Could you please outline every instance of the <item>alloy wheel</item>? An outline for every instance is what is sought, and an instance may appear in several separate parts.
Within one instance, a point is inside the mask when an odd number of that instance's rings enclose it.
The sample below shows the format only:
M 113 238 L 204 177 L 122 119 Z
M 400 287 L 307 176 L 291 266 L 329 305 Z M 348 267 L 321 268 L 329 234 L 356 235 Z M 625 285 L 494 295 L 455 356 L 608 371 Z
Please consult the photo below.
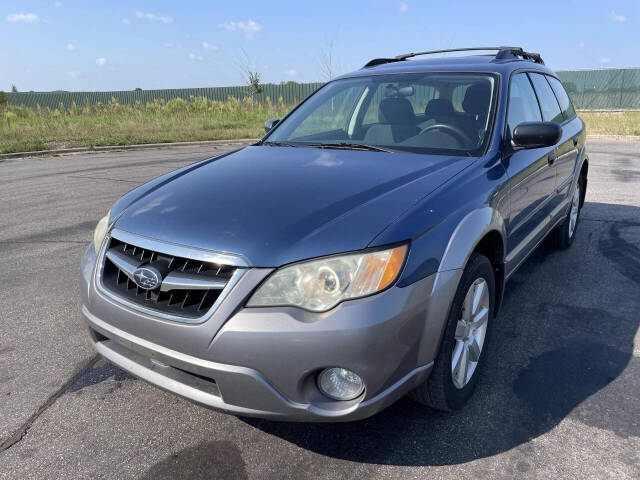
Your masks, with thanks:
M 470 286 L 465 296 L 454 336 L 455 340 L 452 354 L 451 367 L 452 379 L 455 387 L 461 389 L 465 387 L 472 377 L 477 367 L 485 340 L 490 307 L 489 287 L 484 278 L 477 278 Z
M 572 200 L 569 220 L 569 224 L 568 233 L 570 239 L 574 235 L 579 213 L 580 193 L 580 182 L 576 186 Z

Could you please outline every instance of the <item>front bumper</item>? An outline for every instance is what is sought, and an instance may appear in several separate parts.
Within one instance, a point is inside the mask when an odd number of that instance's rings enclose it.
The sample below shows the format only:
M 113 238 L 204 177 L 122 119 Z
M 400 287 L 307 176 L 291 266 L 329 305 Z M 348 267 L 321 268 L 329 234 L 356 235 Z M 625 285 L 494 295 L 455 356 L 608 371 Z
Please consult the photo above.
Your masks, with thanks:
M 295 421 L 344 421 L 365 418 L 385 408 L 426 379 L 431 369 L 451 300 L 460 275 L 460 271 L 441 272 L 403 288 L 393 287 L 377 295 L 343 303 L 329 312 L 316 314 L 293 308 L 241 308 L 247 297 L 271 269 L 249 269 L 210 317 L 196 325 L 168 321 L 133 310 L 102 294 L 96 286 L 91 266 L 95 263 L 95 255 L 91 246 L 84 257 L 82 272 L 83 312 L 96 350 L 111 362 L 141 379 L 207 407 L 238 415 Z M 363 377 L 366 392 L 352 401 L 333 401 L 320 393 L 315 381 L 320 369 L 334 366 L 348 368 Z

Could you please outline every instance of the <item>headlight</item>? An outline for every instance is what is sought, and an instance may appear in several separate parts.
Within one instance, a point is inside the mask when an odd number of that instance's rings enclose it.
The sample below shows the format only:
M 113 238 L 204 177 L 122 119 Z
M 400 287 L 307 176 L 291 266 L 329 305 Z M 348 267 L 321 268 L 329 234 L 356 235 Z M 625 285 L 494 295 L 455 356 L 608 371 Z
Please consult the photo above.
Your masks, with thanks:
M 106 216 L 99 220 L 94 230 L 93 237 L 93 242 L 96 253 L 98 253 L 105 236 L 107 232 L 109 224 L 110 210 Z
M 339 255 L 300 263 L 281 268 L 272 274 L 258 289 L 247 303 L 247 307 L 284 306 L 294 306 L 317 312 L 329 310 L 342 301 L 365 296 L 381 291 L 393 283 L 403 265 L 407 250 L 407 245 L 394 248 L 364 253 Z

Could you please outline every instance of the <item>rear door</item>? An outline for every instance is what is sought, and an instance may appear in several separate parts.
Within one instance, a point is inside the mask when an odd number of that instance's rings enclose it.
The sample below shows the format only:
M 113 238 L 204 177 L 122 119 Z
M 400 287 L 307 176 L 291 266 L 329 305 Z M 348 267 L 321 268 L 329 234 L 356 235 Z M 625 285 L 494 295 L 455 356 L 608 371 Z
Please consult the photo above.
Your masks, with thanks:
M 581 138 L 584 128 L 582 120 L 578 118 L 570 99 L 559 80 L 551 76 L 545 76 L 551 86 L 555 94 L 563 114 L 564 120 L 562 125 L 563 131 L 563 136 L 559 145 L 557 153 L 556 166 L 556 183 L 559 194 L 559 199 L 566 199 L 570 189 L 574 171 L 577 162 L 579 150 L 583 142 Z
M 540 73 L 529 73 L 530 78 L 536 91 L 542 112 L 542 119 L 546 122 L 555 122 L 561 125 L 565 122 L 556 97 L 547 80 L 547 76 Z M 568 157 L 574 149 L 571 138 L 565 124 L 562 129 L 562 137 L 558 143 L 555 154 L 554 164 L 556 175 L 555 188 L 557 189 L 559 183 L 558 178 L 558 164 L 566 165 Z M 560 213 L 563 196 L 555 194 L 549 204 L 549 215 L 554 219 Z
M 550 204 L 554 194 L 556 185 L 555 156 L 555 147 L 548 147 L 529 149 L 515 149 L 511 143 L 512 134 L 516 126 L 524 122 L 542 121 L 543 117 L 537 97 L 527 73 L 523 72 L 512 75 L 510 84 L 505 149 L 505 163 L 510 179 L 510 211 L 507 223 L 507 275 L 514 269 L 545 234 L 549 225 Z

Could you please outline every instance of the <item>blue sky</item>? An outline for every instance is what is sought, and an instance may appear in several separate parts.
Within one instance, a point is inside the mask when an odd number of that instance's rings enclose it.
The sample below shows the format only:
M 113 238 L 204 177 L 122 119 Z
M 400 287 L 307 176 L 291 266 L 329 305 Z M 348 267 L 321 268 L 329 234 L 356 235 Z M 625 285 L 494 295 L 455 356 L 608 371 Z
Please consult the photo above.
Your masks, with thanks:
M 312 2 L 267 0 L 254 1 L 180 1 L 0 0 L 0 89 L 7 90 L 14 84 L 21 90 L 117 90 L 221 86 L 242 84 L 240 57 L 244 49 L 265 82 L 322 80 L 320 58 L 333 38 L 333 55 L 339 71 L 344 72 L 358 68 L 371 58 L 419 50 L 485 45 L 519 45 L 540 53 L 551 68 L 560 69 L 640 66 L 640 1 L 487 1 L 349 0 Z

